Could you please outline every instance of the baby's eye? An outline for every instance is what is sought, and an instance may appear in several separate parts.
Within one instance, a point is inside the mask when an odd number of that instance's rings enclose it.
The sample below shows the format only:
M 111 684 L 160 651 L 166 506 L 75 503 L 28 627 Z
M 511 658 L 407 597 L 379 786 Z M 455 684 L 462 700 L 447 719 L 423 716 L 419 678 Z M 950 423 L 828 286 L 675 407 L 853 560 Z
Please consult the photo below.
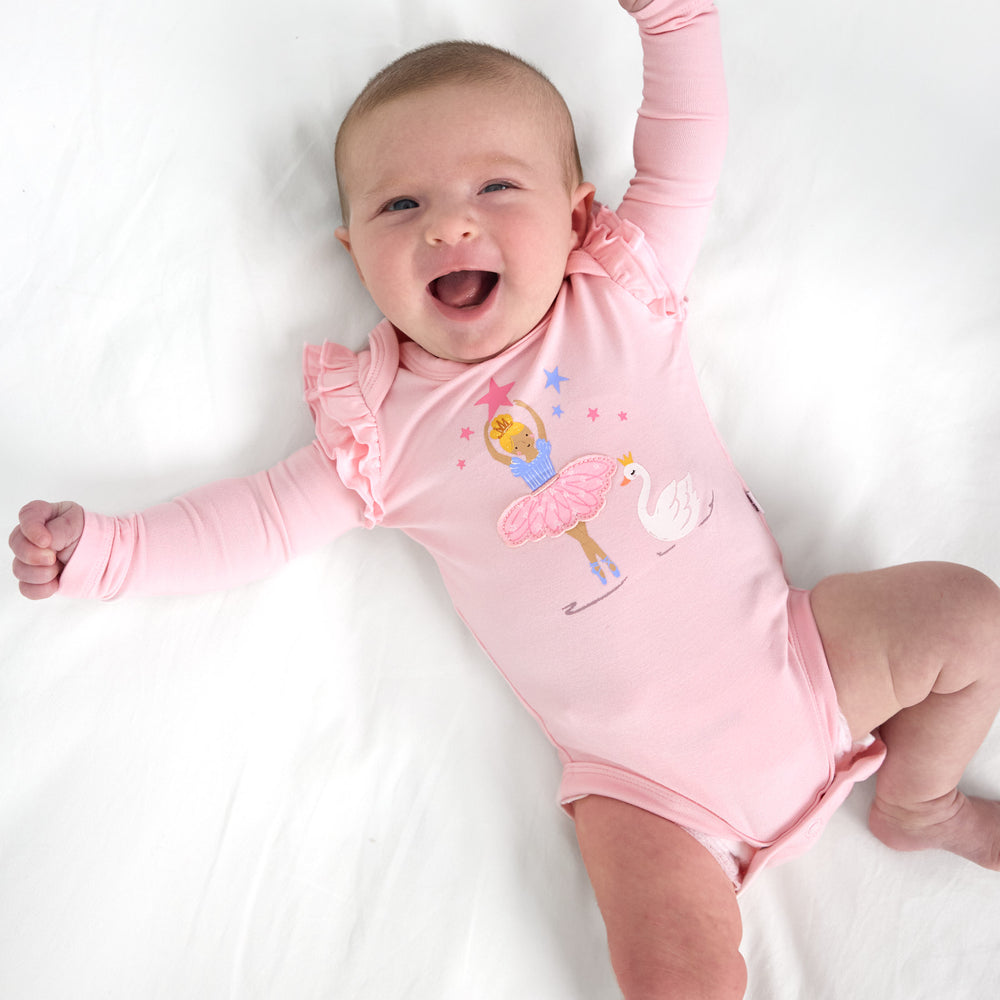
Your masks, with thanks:
M 483 193 L 489 193 L 511 189 L 515 186 L 508 182 L 501 182 L 492 182 L 483 188 Z
M 386 204 L 384 211 L 395 212 L 409 210 L 418 207 L 416 201 L 410 198 L 400 198 Z

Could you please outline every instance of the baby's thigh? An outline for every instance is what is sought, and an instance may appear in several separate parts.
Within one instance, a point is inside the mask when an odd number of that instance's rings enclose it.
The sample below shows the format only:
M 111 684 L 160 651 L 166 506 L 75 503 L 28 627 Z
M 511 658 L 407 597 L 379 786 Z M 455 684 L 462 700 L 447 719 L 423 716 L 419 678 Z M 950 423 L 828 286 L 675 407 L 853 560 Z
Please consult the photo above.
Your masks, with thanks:
M 853 738 L 860 738 L 905 708 L 923 701 L 931 691 L 959 690 L 976 678 L 983 627 L 994 628 L 997 588 L 982 574 L 961 565 L 928 562 L 902 565 L 869 572 L 832 576 L 820 582 L 810 594 L 811 605 L 823 644 L 840 707 L 849 724 Z
M 746 967 L 738 950 L 743 930 L 734 888 L 714 857 L 681 827 L 641 809 L 613 799 L 591 795 L 573 804 L 579 845 L 606 927 L 612 963 L 626 1000 L 635 997 L 698 997 L 741 998 L 746 988 Z

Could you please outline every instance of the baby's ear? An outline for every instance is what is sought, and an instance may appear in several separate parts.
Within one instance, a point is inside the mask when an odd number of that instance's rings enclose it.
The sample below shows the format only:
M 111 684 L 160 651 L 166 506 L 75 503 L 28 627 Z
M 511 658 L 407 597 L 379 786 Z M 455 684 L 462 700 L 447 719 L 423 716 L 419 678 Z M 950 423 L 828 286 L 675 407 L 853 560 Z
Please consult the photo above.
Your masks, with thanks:
M 587 231 L 596 189 L 593 184 L 586 182 L 581 182 L 574 191 L 571 201 L 571 225 L 573 236 L 571 249 L 579 248 L 582 244 Z
M 366 285 L 365 279 L 357 260 L 353 252 L 348 228 L 344 226 L 339 226 L 335 231 L 335 236 L 338 241 L 350 255 L 362 284 Z

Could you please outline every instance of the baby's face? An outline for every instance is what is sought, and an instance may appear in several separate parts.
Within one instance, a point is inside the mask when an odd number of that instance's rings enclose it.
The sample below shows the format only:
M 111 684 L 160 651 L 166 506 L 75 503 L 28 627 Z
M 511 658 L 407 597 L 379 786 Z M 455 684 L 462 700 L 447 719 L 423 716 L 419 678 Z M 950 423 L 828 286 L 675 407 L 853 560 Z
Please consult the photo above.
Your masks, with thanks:
M 376 305 L 397 329 L 436 356 L 467 363 L 493 357 L 531 331 L 545 315 L 561 287 L 569 252 L 581 243 L 594 187 L 583 183 L 570 190 L 563 152 L 549 116 L 497 86 L 478 84 L 459 88 L 449 85 L 405 95 L 372 111 L 355 125 L 348 140 L 341 176 L 350 201 L 350 222 L 337 231 Z

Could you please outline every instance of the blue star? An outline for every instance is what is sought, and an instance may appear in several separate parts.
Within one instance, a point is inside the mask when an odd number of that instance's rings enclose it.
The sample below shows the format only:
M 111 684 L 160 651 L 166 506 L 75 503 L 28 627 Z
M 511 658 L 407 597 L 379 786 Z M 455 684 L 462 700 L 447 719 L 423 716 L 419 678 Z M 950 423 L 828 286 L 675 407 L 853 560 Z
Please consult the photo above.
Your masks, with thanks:
M 561 382 L 569 379 L 559 374 L 559 370 L 557 365 L 552 372 L 543 369 L 547 377 L 545 388 L 554 387 L 556 391 L 561 393 Z
M 563 416 L 563 411 L 560 405 L 557 405 L 552 408 L 552 412 L 554 416 L 559 417 Z

